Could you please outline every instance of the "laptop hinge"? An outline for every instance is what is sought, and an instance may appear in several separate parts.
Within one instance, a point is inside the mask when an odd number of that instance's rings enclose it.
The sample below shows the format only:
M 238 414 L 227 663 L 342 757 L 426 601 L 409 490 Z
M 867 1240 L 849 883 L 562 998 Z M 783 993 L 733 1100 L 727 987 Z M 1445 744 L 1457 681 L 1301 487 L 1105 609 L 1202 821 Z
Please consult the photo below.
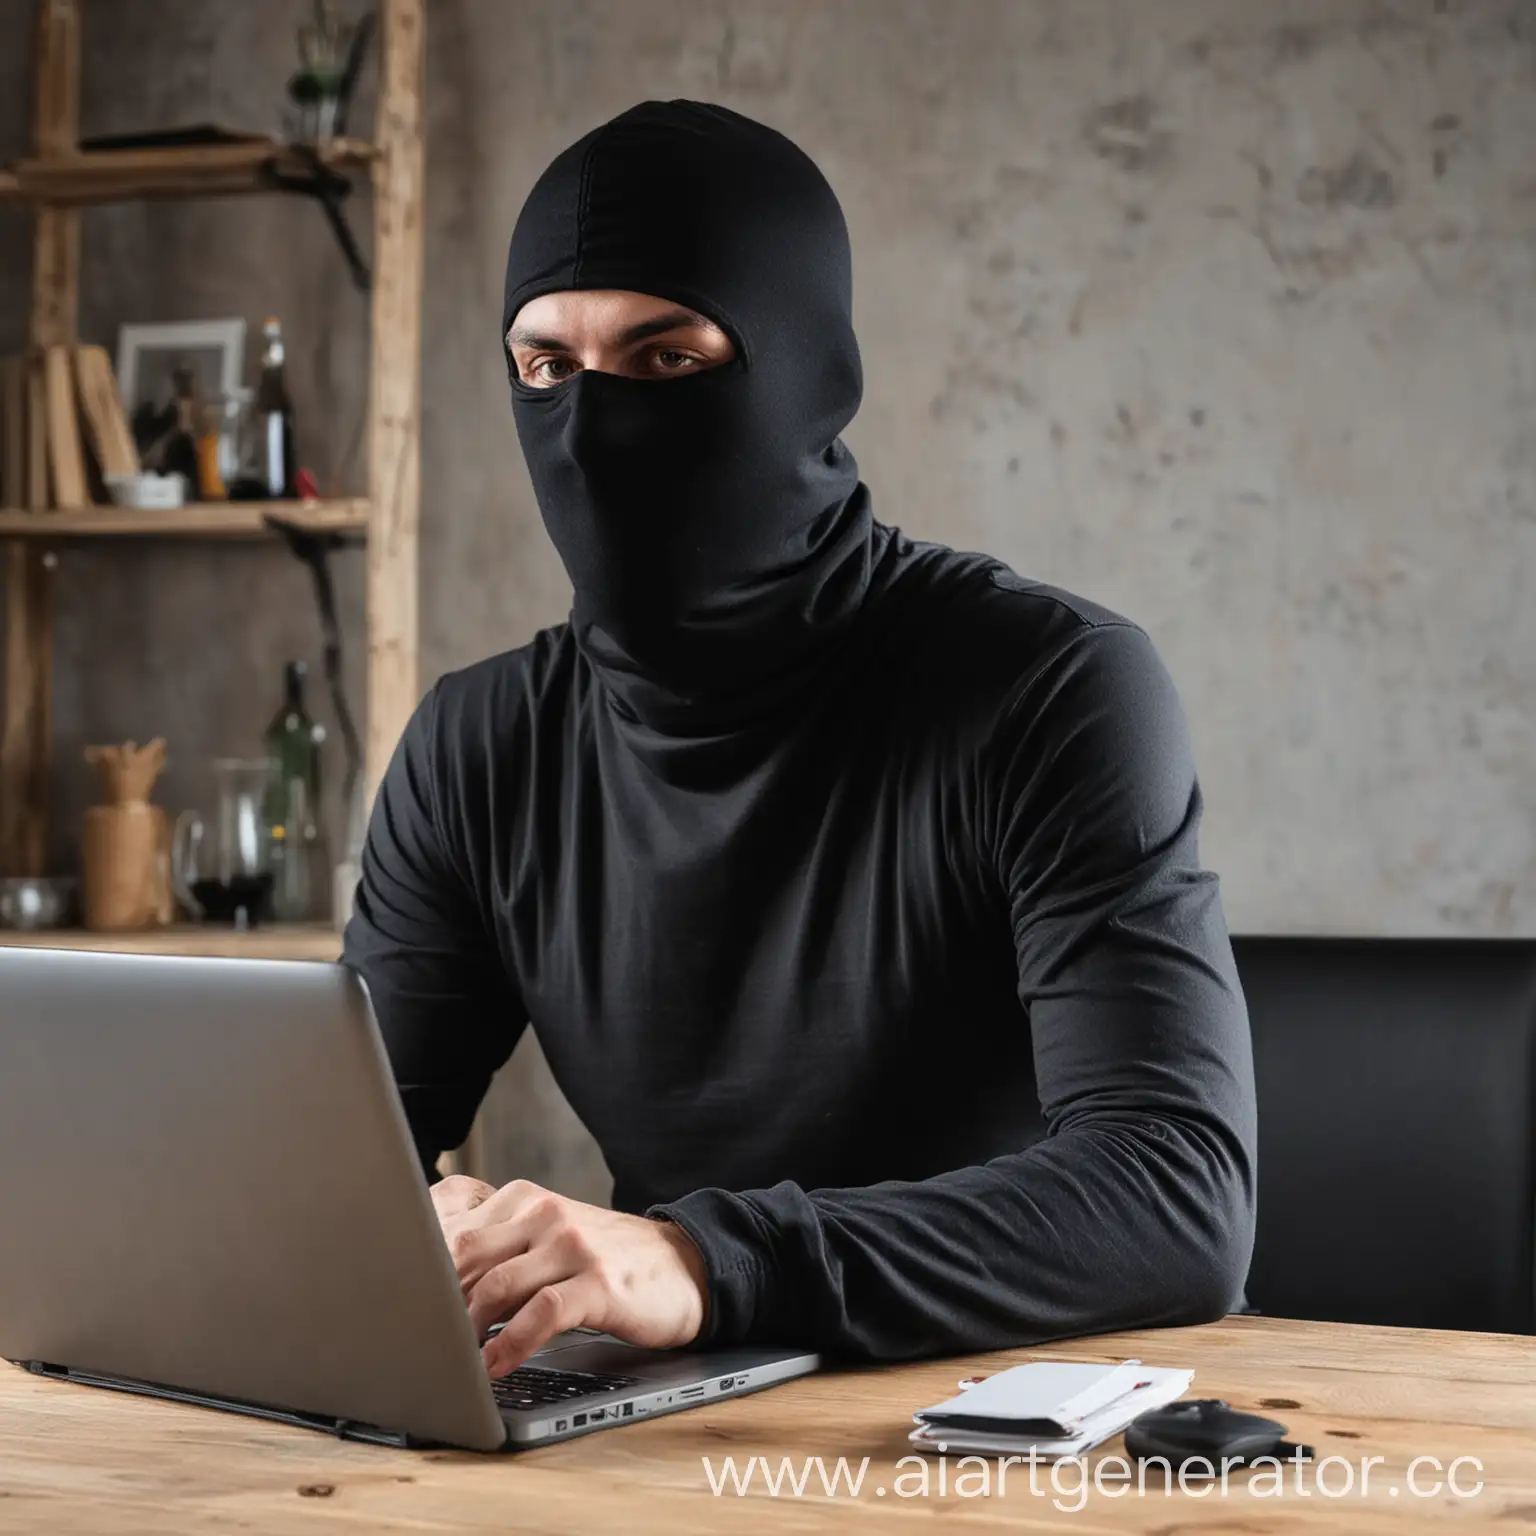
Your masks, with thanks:
M 417 1443 L 411 1437 L 403 1433 L 386 1431 L 368 1423 L 338 1419 L 328 1426 L 338 1438 L 400 1448 L 411 1448 Z
M 79 1370 L 41 1360 L 22 1360 L 15 1363 L 40 1376 L 160 1398 L 165 1400 L 232 1411 L 297 1426 L 331 1433 L 338 1438 L 402 1448 L 414 1448 L 421 1443 L 405 1433 L 387 1431 L 371 1424 L 323 1415 L 284 1410 L 177 1388 Z

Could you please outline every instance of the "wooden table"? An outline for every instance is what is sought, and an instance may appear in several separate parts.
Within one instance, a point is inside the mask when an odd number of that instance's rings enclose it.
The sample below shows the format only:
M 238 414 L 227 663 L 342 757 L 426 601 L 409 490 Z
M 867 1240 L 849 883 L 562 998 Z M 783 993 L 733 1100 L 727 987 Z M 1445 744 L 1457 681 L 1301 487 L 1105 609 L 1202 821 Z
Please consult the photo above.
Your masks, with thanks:
M 378 1449 L 246 1418 L 41 1380 L 0 1363 L 0 1532 L 175 1534 L 202 1531 L 614 1533 L 618 1536 L 701 1536 L 718 1532 L 919 1532 L 938 1529 L 1272 1533 L 1292 1531 L 1398 1533 L 1476 1524 L 1510 1532 L 1536 1529 L 1536 1350 L 1529 1339 L 1236 1318 L 1205 1327 L 1140 1333 L 878 1371 L 827 1373 L 752 1396 L 530 1452 L 497 1456 Z M 905 1438 L 911 1409 L 950 1394 L 957 1377 L 1037 1357 L 1118 1360 L 1195 1368 L 1194 1392 L 1278 1417 L 1323 1457 L 1348 1458 L 1357 1492 L 1326 1498 L 1315 1484 L 1344 1487 L 1344 1462 L 1306 1468 L 1305 1495 L 1295 1492 L 1293 1466 L 1279 1497 L 1256 1497 L 1236 1474 L 1227 1494 L 1168 1491 L 1155 1471 L 1143 1491 L 1111 1481 L 1081 1497 L 1069 1477 L 1058 1494 L 1043 1466 L 1032 1494 L 1027 1468 L 1010 1468 L 1005 1493 L 981 1496 L 978 1466 L 949 1456 L 943 1495 L 931 1460 L 929 1495 L 921 1498 Z M 813 1470 L 804 1497 L 769 1497 L 756 1470 L 747 1496 L 712 1496 L 703 1457 L 721 1474 L 725 1457 L 825 1461 L 870 1459 L 859 1497 L 828 1497 Z M 1467 1456 L 1456 1477 L 1472 1497 L 1411 1493 L 1406 1476 L 1414 1457 L 1436 1457 L 1442 1469 Z M 1416 1485 L 1428 1490 L 1445 1474 L 1421 1462 Z M 1360 1466 L 1374 1456 L 1367 1496 L 1359 1496 Z M 1115 1455 L 1117 1440 L 1093 1459 Z

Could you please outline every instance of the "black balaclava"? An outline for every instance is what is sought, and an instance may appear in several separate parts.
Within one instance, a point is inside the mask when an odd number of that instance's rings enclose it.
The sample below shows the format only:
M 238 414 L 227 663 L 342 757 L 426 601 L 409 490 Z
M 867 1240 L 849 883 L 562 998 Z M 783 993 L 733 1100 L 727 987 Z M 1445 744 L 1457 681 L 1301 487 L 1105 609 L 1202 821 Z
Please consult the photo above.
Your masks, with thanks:
M 716 105 L 676 101 L 642 103 L 591 132 L 557 157 L 528 196 L 510 242 L 502 336 L 527 300 L 558 289 L 621 289 L 646 293 L 690 307 L 720 325 L 736 346 L 734 362 L 673 380 L 639 380 L 585 370 L 549 389 L 521 384 L 508 355 L 516 424 L 544 521 L 572 581 L 574 637 L 624 714 L 669 733 L 711 735 L 767 718 L 815 679 L 862 601 L 869 579 L 874 526 L 854 459 L 838 437 L 861 401 L 861 370 L 851 319 L 850 255 L 845 221 L 830 186 L 809 158 L 781 134 Z

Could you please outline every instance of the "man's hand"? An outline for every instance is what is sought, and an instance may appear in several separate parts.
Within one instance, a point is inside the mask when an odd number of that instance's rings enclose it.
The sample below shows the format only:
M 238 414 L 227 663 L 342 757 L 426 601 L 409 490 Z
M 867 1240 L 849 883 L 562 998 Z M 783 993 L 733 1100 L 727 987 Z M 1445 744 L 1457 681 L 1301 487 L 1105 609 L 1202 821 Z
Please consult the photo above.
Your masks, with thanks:
M 565 1198 L 524 1180 L 499 1188 L 465 1176 L 449 1176 L 432 1187 L 432 1196 L 478 1338 L 499 1321 L 507 1324 L 482 1350 L 490 1376 L 504 1376 L 565 1328 L 590 1326 L 644 1347 L 676 1347 L 692 1342 L 703 1326 L 708 1278 L 699 1250 L 677 1225 L 610 1211 Z

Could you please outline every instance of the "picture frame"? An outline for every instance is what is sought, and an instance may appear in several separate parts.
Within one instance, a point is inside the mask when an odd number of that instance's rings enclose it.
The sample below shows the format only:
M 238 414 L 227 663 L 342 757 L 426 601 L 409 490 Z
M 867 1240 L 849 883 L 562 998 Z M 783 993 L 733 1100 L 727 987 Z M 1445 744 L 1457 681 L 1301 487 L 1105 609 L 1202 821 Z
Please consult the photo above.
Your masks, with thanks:
M 118 389 L 126 416 L 131 422 L 142 406 L 163 409 L 171 399 L 173 368 L 191 366 L 200 400 L 211 403 L 240 388 L 244 368 L 246 321 L 239 318 L 166 323 L 126 324 L 120 327 L 116 373 Z

